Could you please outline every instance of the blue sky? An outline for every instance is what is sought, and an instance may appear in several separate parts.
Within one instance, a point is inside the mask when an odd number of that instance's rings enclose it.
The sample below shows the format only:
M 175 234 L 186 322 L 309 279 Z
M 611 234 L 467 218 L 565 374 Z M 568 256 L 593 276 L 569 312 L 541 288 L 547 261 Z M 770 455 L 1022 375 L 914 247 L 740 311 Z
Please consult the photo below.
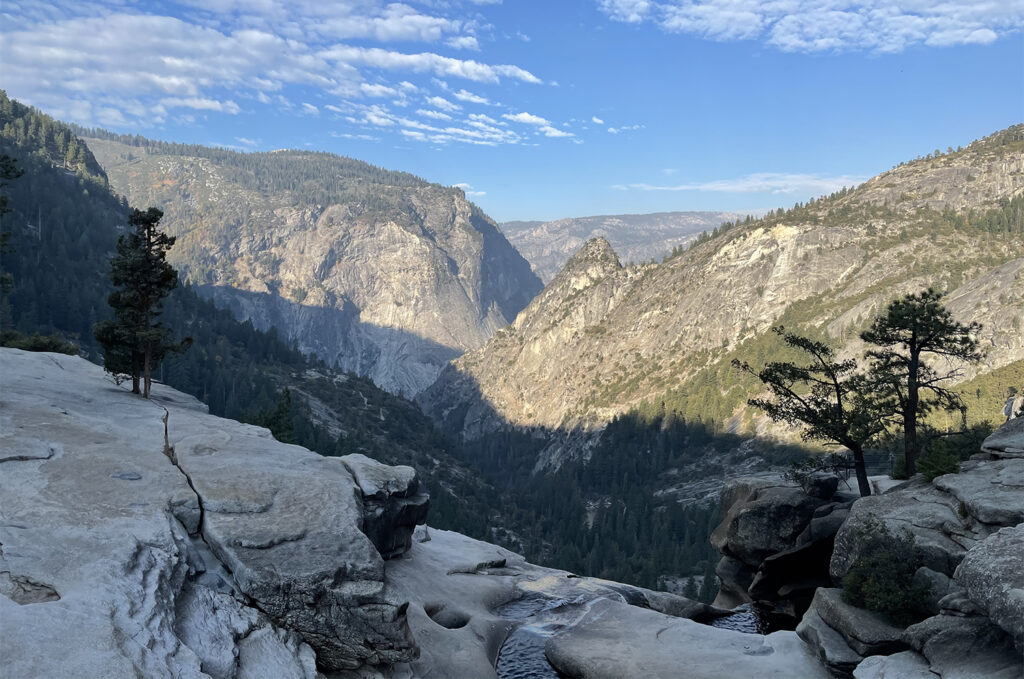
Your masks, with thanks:
M 410 0 L 402 4 L 378 0 L 184 0 L 180 2 L 6 0 L 0 8 L 0 88 L 60 119 L 163 139 L 258 150 L 289 147 L 332 151 L 445 184 L 457 184 L 498 221 L 676 210 L 763 210 L 821 195 L 938 148 L 960 145 L 1024 119 L 1024 0 L 937 2 L 922 0 Z

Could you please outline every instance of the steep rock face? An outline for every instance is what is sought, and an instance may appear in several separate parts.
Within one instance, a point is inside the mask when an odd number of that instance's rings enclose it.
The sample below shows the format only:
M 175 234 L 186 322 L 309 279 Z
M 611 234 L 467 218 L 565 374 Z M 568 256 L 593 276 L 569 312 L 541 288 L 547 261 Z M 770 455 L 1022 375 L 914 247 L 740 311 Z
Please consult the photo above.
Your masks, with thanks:
M 196 400 L 158 385 L 153 401 L 141 400 L 103 378 L 102 369 L 76 357 L 1 349 L 0 368 L 5 384 L 0 400 L 2 447 L 0 555 L 0 618 L 4 639 L 0 675 L 15 677 L 65 676 L 70 672 L 81 677 L 263 677 L 271 667 L 275 676 L 313 679 L 317 666 L 331 670 L 410 660 L 418 652 L 407 627 L 404 605 L 387 588 L 383 560 L 364 533 L 364 496 L 352 475 L 341 462 L 275 441 L 266 430 L 209 416 Z M 398 486 L 400 471 L 384 486 Z
M 322 154 L 285 151 L 268 154 L 235 154 L 196 147 L 181 148 L 153 143 L 136 148 L 107 140 L 89 139 L 89 145 L 111 177 L 111 185 L 136 205 L 155 205 L 166 211 L 162 226 L 180 239 L 169 257 L 207 295 L 262 328 L 275 327 L 302 348 L 344 368 L 369 377 L 390 391 L 413 395 L 431 383 L 448 360 L 484 344 L 491 334 L 511 321 L 542 287 L 527 263 L 505 239 L 493 221 L 467 200 L 461 189 L 440 187 L 401 173 L 389 173 L 355 161 Z M 282 182 L 279 177 L 297 176 L 305 181 Z
M 509 328 L 493 337 L 484 348 L 458 358 L 420 402 L 452 431 L 471 438 L 503 424 L 551 429 L 593 428 L 645 401 L 678 398 L 699 389 L 706 398 L 733 404 L 714 416 L 735 425 L 748 393 L 738 378 L 719 385 L 731 357 L 755 360 L 773 346 L 766 331 L 781 320 L 790 327 L 827 335 L 854 355 L 862 349 L 856 333 L 894 296 L 933 285 L 949 292 L 949 304 L 960 321 L 980 320 L 985 326 L 980 340 L 990 350 L 981 372 L 1024 358 L 1020 327 L 1024 306 L 1019 279 L 1024 262 L 1024 241 L 1015 235 L 992 237 L 980 224 L 981 216 L 1024 194 L 1024 159 L 1018 126 L 971 145 L 960 153 L 912 162 L 853 190 L 734 228 L 663 263 L 608 270 L 601 282 L 582 289 L 566 285 L 561 273 Z M 970 167 L 971 182 L 961 179 L 963 167 Z M 707 418 L 705 403 L 694 405 Z M 566 273 L 578 266 L 570 259 Z
M 643 262 L 664 257 L 674 249 L 692 242 L 701 232 L 710 231 L 724 222 L 742 219 L 745 215 L 728 212 L 668 212 L 645 214 L 611 215 L 560 219 L 548 222 L 530 221 L 505 222 L 500 224 L 501 229 L 516 248 L 530 263 L 533 269 L 545 284 L 550 282 L 573 254 L 588 241 L 599 237 L 607 239 L 626 262 Z

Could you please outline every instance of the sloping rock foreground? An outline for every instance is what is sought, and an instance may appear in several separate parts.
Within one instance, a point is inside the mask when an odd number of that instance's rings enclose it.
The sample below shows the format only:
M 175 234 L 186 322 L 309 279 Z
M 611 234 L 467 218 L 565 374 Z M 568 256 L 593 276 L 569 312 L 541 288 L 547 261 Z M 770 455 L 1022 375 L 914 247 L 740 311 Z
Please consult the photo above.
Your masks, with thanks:
M 99 368 L 79 358 L 0 349 L 0 676 L 10 679 L 74 676 L 80 679 L 155 677 L 234 679 L 484 677 L 508 676 L 523 664 L 581 668 L 584 677 L 627 676 L 676 677 L 680 666 L 699 667 L 710 677 L 719 668 L 741 676 L 820 677 L 824 671 L 793 632 L 761 637 L 703 626 L 684 618 L 708 620 L 725 612 L 683 598 L 537 567 L 506 550 L 453 533 L 421 529 L 412 540 L 412 523 L 422 519 L 426 500 L 409 469 L 387 467 L 361 456 L 333 460 L 271 439 L 266 430 L 210 416 L 198 401 L 158 385 L 153 401 L 142 400 L 106 379 Z M 513 644 L 517 634 L 539 632 L 540 644 Z M 595 646 L 605 649 L 607 663 L 592 660 Z M 623 621 L 620 634 L 608 626 L 612 617 Z
M 72 673 L 80 677 L 313 677 L 317 671 L 396 663 L 414 658 L 418 652 L 407 625 L 404 605 L 386 586 L 383 559 L 363 531 L 365 498 L 344 463 L 275 441 L 266 430 L 207 415 L 203 405 L 173 390 L 158 388 L 154 401 L 144 401 L 105 379 L 100 368 L 77 358 L 0 349 L 2 447 L 0 473 L 0 623 L 3 632 L 2 675 L 6 677 L 57 677 Z

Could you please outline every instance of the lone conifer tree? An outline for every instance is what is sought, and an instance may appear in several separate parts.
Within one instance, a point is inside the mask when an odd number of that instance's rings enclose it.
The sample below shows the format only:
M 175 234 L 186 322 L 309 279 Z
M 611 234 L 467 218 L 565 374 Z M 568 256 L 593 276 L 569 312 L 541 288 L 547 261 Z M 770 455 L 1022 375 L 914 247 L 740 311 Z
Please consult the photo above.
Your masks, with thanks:
M 962 324 L 954 321 L 949 310 L 941 304 L 942 293 L 930 288 L 918 294 L 909 294 L 890 303 L 886 309 L 861 336 L 864 341 L 877 347 L 866 354 L 871 361 L 870 372 L 872 391 L 879 396 L 879 408 L 903 426 L 905 467 L 908 477 L 916 474 L 916 460 L 922 450 L 917 428 L 921 419 L 936 408 L 963 411 L 964 406 L 958 394 L 941 384 L 960 375 L 959 370 L 952 366 L 960 362 L 977 363 L 983 356 L 975 337 L 982 327 L 978 323 Z
M 117 253 L 111 260 L 111 279 L 117 289 L 108 298 L 116 318 L 95 324 L 94 335 L 104 350 L 104 368 L 111 373 L 132 378 L 132 391 L 150 398 L 152 369 L 171 351 L 180 349 L 188 343 L 173 343 L 171 331 L 158 321 L 162 307 L 162 301 L 178 284 L 178 274 L 166 260 L 166 254 L 176 239 L 159 231 L 158 224 L 164 214 L 158 209 L 151 207 L 147 211 L 133 210 L 128 221 L 133 230 L 118 239 Z
M 837 361 L 833 349 L 821 342 L 787 332 L 781 325 L 772 329 L 790 347 L 801 350 L 809 356 L 810 362 L 804 366 L 789 362 L 771 362 L 758 372 L 747 364 L 734 359 L 734 366 L 759 378 L 773 395 L 773 399 L 749 399 L 749 404 L 762 410 L 774 421 L 805 425 L 801 436 L 806 440 L 820 440 L 843 446 L 852 453 L 859 491 L 863 497 L 871 494 L 865 467 L 864 447 L 869 440 L 884 430 L 884 425 L 873 412 L 865 395 L 865 379 L 857 373 L 857 362 L 853 359 Z

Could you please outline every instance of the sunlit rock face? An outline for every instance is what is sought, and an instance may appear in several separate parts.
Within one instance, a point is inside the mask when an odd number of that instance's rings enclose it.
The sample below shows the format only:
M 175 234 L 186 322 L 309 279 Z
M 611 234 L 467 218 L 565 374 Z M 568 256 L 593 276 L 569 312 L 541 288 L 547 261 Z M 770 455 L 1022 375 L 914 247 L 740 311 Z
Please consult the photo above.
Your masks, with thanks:
M 432 184 L 403 173 L 385 171 L 348 158 L 294 151 L 252 155 L 272 164 L 273 172 L 307 177 L 295 191 L 276 187 L 273 177 L 251 176 L 241 154 L 175 155 L 151 148 L 147 150 L 92 138 L 87 143 L 109 175 L 112 186 L 136 204 L 155 205 L 166 211 L 162 226 L 180 239 L 169 257 L 189 281 L 201 286 L 201 292 L 262 329 L 274 327 L 301 349 L 371 379 L 387 390 L 412 396 L 430 384 L 449 360 L 483 345 L 493 333 L 513 320 L 542 287 L 526 260 L 509 244 L 493 220 L 468 200 L 461 189 Z M 313 166 L 323 168 L 324 175 L 308 177 Z

